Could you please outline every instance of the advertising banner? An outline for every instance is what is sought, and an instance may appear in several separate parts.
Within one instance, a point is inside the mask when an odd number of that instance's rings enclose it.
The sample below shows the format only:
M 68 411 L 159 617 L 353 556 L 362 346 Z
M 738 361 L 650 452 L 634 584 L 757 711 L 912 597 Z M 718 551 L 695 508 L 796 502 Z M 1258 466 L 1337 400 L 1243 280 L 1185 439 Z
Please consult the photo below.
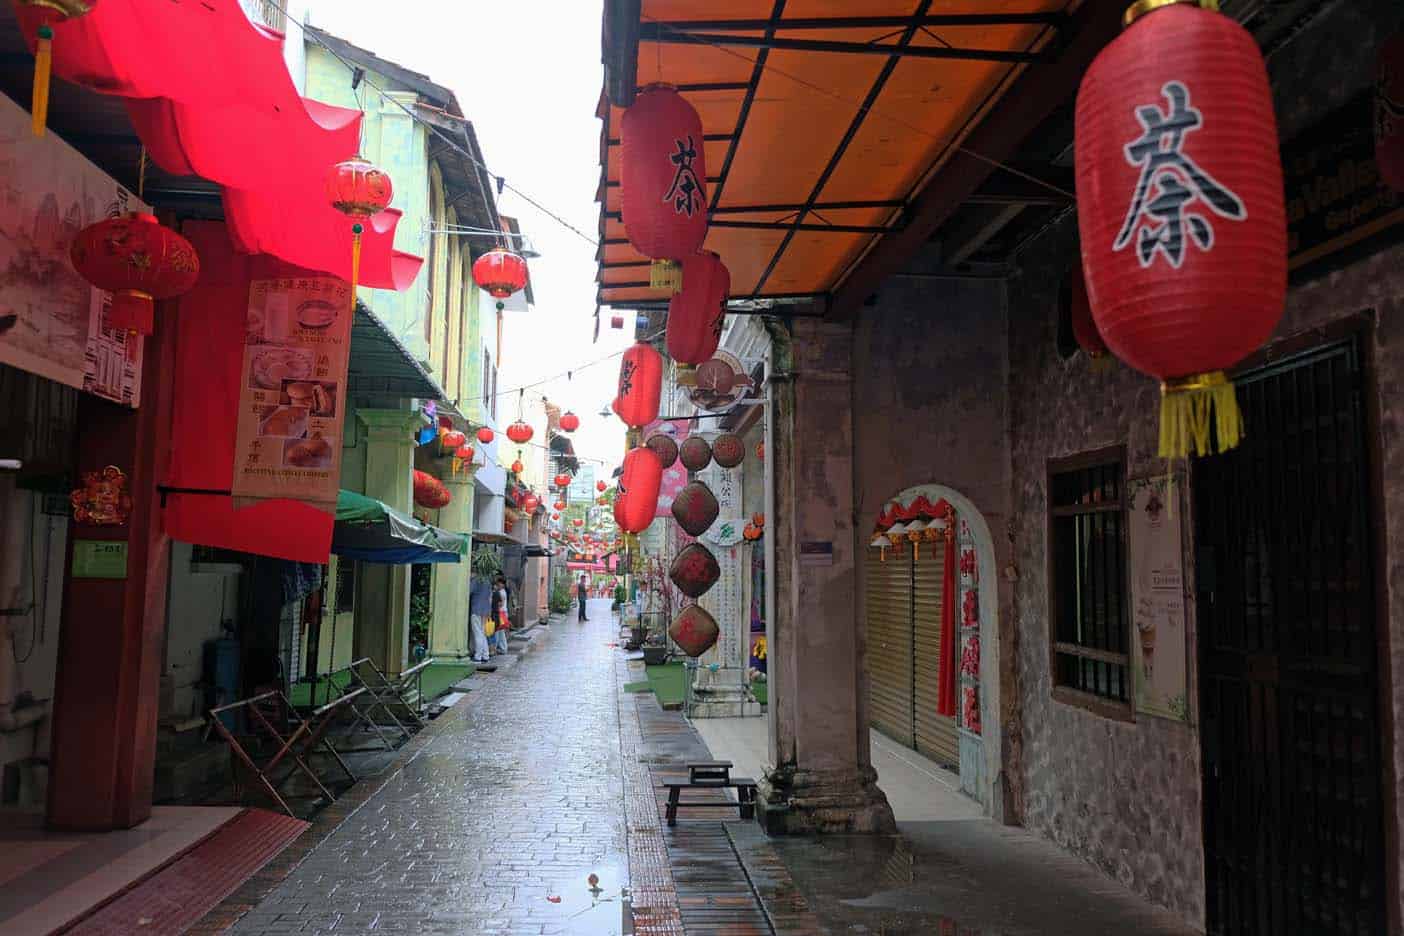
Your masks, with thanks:
M 1179 721 L 1188 721 L 1186 611 L 1180 517 L 1183 512 L 1178 489 L 1171 487 L 1164 476 L 1130 481 L 1129 541 L 1131 564 L 1131 598 L 1135 624 L 1132 645 L 1132 655 L 1136 711 Z

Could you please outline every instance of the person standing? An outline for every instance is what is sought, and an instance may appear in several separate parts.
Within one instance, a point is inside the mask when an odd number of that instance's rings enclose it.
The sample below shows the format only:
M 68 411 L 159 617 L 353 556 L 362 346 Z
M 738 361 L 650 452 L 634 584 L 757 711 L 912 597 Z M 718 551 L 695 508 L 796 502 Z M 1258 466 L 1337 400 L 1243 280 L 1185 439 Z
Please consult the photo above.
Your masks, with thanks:
M 588 621 L 586 611 L 588 596 L 588 590 L 587 577 L 582 573 L 577 586 L 578 610 L 578 621 L 583 622 Z
M 492 607 L 491 595 L 492 589 L 491 583 L 483 576 L 475 576 L 471 579 L 469 616 L 470 632 L 470 651 L 472 659 L 476 662 L 487 662 L 491 656 L 485 630 L 485 623 L 491 613 Z
M 497 625 L 493 638 L 495 650 L 500 654 L 508 653 L 508 632 L 510 628 L 510 623 L 508 605 L 508 592 L 505 577 L 499 574 L 495 580 L 492 598 L 493 606 L 493 615 Z

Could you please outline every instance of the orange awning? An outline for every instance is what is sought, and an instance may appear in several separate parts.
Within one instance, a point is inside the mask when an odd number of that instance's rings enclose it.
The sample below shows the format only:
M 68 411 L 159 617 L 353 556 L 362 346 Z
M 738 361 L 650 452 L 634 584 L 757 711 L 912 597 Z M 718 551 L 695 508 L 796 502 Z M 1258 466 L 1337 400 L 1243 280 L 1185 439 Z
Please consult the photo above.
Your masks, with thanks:
M 705 247 L 719 253 L 731 271 L 732 298 L 798 298 L 830 294 L 883 235 L 900 230 L 912 199 L 1024 70 L 1050 58 L 1076 0 L 788 0 L 641 0 L 636 24 L 625 21 L 630 2 L 606 4 L 606 57 L 619 72 L 632 70 L 636 87 L 662 81 L 676 86 L 698 111 L 704 126 L 711 224 Z M 622 109 L 602 94 L 598 302 L 632 309 L 666 304 L 668 293 L 648 287 L 648 260 L 632 250 L 619 217 L 619 128 Z M 637 55 L 627 59 L 637 35 Z

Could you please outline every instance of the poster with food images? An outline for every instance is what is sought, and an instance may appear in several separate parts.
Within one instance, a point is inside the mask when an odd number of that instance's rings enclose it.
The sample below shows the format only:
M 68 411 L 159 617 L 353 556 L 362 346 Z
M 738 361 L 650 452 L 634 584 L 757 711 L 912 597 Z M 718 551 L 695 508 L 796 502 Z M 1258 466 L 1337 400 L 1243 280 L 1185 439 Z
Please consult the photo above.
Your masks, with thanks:
M 1181 520 L 1183 514 L 1182 483 L 1164 476 L 1131 480 L 1128 538 L 1130 556 L 1132 625 L 1131 656 L 1136 712 L 1188 722 L 1186 613 Z
M 250 285 L 232 493 L 236 499 L 288 498 L 305 501 L 333 512 L 338 491 L 352 312 L 348 283 L 330 276 L 255 280 Z

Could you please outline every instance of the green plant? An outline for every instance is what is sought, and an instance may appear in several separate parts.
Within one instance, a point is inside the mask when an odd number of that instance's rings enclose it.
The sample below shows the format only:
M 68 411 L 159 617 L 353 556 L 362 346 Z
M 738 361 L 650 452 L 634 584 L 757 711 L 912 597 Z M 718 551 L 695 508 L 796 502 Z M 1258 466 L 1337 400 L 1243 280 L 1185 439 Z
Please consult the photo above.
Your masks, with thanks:
M 502 562 L 495 550 L 480 547 L 473 551 L 470 565 L 473 576 L 491 579 L 502 572 Z
M 432 566 L 425 564 L 412 565 L 411 580 L 411 595 L 409 621 L 411 645 L 428 645 L 428 637 L 433 615 L 432 604 Z
M 622 585 L 616 585 L 614 592 L 614 602 L 617 607 L 623 605 L 627 599 L 627 589 Z
M 549 610 L 554 613 L 565 613 L 569 611 L 575 599 L 570 580 L 563 577 L 556 580 L 552 588 L 549 601 Z

